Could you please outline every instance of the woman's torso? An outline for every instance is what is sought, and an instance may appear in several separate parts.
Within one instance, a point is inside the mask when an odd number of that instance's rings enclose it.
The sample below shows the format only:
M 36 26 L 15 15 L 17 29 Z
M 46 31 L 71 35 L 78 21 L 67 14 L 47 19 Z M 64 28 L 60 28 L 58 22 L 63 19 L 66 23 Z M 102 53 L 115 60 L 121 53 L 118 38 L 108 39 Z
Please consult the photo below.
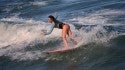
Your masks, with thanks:
M 54 20 L 55 26 L 53 27 L 61 29 L 63 28 L 63 25 L 66 25 L 64 23 L 57 20 L 55 22 Z

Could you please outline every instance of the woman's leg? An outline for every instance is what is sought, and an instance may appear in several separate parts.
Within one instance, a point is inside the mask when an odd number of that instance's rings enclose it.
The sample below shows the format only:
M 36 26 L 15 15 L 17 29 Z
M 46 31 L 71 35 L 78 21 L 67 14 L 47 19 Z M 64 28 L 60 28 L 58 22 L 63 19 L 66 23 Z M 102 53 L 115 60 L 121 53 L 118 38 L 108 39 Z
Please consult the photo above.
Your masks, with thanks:
M 67 33 L 70 38 L 70 40 L 76 44 L 77 44 L 77 41 L 74 37 L 73 39 L 71 28 L 70 30 L 70 25 Z
M 64 42 L 66 48 L 69 48 L 68 43 L 66 37 L 66 36 L 68 32 L 69 26 L 67 24 L 63 26 L 62 33 L 63 42 Z
M 67 34 L 70 38 L 72 35 L 72 31 L 70 30 L 70 26 L 67 33 Z

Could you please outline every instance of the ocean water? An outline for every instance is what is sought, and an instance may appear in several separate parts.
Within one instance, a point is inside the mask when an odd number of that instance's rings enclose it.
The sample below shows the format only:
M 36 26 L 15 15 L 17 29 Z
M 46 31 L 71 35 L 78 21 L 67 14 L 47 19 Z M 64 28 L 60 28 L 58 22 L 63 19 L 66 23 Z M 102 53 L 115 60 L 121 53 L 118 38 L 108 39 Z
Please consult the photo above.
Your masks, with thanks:
M 123 0 L 0 0 L 0 70 L 125 70 L 125 1 Z M 78 44 L 76 45 L 73 43 L 68 39 L 69 46 L 78 47 L 77 49 L 69 51 L 63 52 L 46 54 L 45 51 L 64 47 L 63 42 L 61 36 L 61 30 L 55 28 L 51 34 L 45 36 L 40 33 L 44 30 L 49 30 L 50 26 L 47 22 L 47 19 L 49 15 L 53 15 L 53 16 L 57 17 L 57 19 L 65 23 L 69 24 L 73 33 L 73 37 L 77 39 L 78 40 Z

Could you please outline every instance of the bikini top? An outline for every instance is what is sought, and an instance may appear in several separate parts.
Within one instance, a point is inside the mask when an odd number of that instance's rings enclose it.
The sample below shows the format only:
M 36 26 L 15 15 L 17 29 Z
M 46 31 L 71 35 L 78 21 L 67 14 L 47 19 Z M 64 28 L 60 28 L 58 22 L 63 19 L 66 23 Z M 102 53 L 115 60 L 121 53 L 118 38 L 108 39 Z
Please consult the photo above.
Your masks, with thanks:
M 60 28 L 61 25 L 61 28 L 63 24 L 64 26 L 64 23 L 57 20 L 55 22 L 54 20 L 55 26 L 54 27 L 56 28 Z

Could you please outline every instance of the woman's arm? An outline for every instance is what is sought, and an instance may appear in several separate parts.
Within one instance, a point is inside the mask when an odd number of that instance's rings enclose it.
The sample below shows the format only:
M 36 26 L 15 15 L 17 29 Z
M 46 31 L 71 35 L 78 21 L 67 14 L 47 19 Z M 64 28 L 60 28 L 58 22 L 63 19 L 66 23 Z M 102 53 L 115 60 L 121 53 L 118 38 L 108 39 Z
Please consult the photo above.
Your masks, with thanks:
M 53 23 L 51 23 L 51 25 L 50 29 L 44 34 L 47 35 L 51 34 L 54 28 L 55 24 Z

